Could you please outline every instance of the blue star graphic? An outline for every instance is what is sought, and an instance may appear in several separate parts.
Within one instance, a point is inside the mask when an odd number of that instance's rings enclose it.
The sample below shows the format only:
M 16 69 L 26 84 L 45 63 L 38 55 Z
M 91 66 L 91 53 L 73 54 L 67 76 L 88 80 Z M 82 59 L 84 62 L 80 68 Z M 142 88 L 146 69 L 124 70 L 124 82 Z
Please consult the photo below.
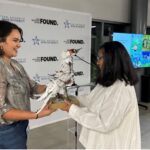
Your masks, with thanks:
M 32 39 L 33 41 L 34 46 L 35 45 L 39 45 L 40 43 L 40 39 L 36 38 L 38 37 L 36 35 L 34 39 Z
M 70 24 L 68 20 L 67 20 L 64 22 L 65 28 L 69 28 L 70 26 Z

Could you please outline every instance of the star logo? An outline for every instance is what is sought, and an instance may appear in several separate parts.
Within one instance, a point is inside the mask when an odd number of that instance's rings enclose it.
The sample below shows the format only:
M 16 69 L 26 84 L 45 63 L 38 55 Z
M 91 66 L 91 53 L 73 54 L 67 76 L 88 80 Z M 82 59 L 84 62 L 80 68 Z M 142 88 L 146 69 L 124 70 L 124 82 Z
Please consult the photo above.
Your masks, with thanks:
M 40 77 L 37 73 L 33 78 L 36 82 L 40 82 Z
M 68 20 L 67 20 L 64 22 L 65 28 L 70 28 L 70 24 Z
M 40 39 L 37 38 L 37 36 L 34 36 L 36 37 L 32 39 L 34 45 L 39 45 L 40 43 Z

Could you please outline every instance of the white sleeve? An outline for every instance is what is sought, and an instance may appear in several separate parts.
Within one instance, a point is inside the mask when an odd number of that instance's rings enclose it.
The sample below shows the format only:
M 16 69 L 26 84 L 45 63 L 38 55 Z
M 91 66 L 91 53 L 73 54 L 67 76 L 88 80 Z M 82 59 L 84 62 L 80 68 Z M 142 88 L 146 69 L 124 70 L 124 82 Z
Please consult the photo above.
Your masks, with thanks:
M 80 95 L 82 96 L 77 96 L 78 101 L 79 99 L 80 105 L 81 107 L 86 106 L 88 106 L 88 95 Z
M 118 127 L 124 118 L 131 109 L 132 103 L 131 99 L 136 99 L 134 88 L 130 86 L 129 88 L 122 88 L 118 89 L 115 93 L 117 93 L 112 95 L 115 95 L 108 98 L 108 103 L 106 100 L 106 103 L 100 108 L 96 108 L 99 106 L 95 106 L 95 109 L 99 111 L 96 113 L 92 112 L 86 107 L 84 107 L 82 108 L 75 105 L 70 106 L 69 115 L 80 124 L 83 126 L 92 130 L 94 130 L 102 132 L 108 132 Z

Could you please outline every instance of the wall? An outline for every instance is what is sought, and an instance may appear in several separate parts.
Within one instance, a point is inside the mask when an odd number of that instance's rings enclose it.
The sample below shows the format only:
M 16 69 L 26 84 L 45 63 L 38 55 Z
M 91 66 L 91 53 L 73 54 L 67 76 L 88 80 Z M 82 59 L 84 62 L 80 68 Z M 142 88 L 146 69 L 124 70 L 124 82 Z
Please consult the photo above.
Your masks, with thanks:
M 41 5 L 45 5 L 51 7 L 60 8 L 65 9 L 78 11 L 91 13 L 93 19 L 104 20 L 114 21 L 119 22 L 130 23 L 130 4 L 131 0 L 9 0 L 11 1 L 15 1 L 20 2 L 37 4 Z M 148 10 L 147 25 L 150 26 L 150 0 L 148 0 Z
M 112 21 L 123 22 L 127 23 L 130 22 L 130 1 L 132 0 L 10 0 L 20 2 L 37 4 L 44 5 L 51 7 L 78 11 L 91 13 L 93 19 L 107 20 Z

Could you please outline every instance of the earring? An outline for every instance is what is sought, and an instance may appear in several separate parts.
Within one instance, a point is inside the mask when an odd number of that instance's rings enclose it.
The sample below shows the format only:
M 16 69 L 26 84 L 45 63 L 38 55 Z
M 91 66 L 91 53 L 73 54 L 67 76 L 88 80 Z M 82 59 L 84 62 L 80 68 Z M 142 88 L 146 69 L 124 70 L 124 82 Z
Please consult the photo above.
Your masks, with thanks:
M 1 57 L 4 53 L 3 48 L 4 47 L 0 46 L 0 55 Z
M 3 50 L 2 46 L 0 46 L 0 50 Z

